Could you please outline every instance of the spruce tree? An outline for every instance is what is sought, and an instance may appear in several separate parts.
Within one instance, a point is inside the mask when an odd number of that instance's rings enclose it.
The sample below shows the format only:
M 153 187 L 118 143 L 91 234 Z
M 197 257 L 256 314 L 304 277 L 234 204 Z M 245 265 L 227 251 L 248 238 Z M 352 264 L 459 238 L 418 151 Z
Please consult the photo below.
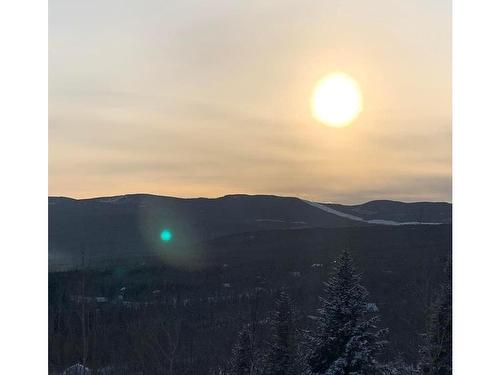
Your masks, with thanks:
M 385 342 L 381 339 L 386 330 L 376 330 L 376 317 L 366 318 L 367 291 L 360 283 L 360 275 L 355 272 L 352 257 L 345 250 L 334 264 L 334 270 L 325 284 L 324 292 L 320 299 L 321 306 L 318 310 L 317 328 L 310 337 L 308 363 L 312 373 L 336 375 L 367 374 L 373 375 L 380 373 L 381 367 L 375 358 Z
M 276 302 L 276 309 L 272 313 L 270 325 L 271 335 L 267 353 L 264 358 L 263 375 L 299 375 L 303 373 L 298 356 L 298 333 L 295 322 L 295 311 L 290 297 L 286 291 L 282 291 L 279 295 Z
M 247 324 L 242 329 L 238 334 L 238 337 L 232 351 L 232 356 L 230 362 L 230 368 L 229 375 L 252 375 L 254 372 L 254 363 L 251 332 Z
M 425 343 L 421 350 L 421 359 L 419 367 L 420 373 L 426 375 L 451 375 L 452 371 L 452 296 L 451 273 L 451 263 L 448 262 L 445 269 L 445 280 L 432 307 L 428 324 L 427 332 L 424 336 Z

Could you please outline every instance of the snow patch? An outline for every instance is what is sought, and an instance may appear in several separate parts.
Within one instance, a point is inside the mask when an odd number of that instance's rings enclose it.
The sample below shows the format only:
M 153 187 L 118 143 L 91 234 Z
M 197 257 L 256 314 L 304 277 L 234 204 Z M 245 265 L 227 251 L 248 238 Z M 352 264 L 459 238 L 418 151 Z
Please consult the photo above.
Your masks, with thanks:
M 324 205 L 319 203 L 302 199 L 302 201 L 306 203 L 323 211 L 345 218 L 352 220 L 371 224 L 390 225 L 394 226 L 405 225 L 439 225 L 443 223 L 431 222 L 399 222 L 388 220 L 374 219 L 370 220 L 366 220 L 360 217 L 351 214 L 345 213 Z

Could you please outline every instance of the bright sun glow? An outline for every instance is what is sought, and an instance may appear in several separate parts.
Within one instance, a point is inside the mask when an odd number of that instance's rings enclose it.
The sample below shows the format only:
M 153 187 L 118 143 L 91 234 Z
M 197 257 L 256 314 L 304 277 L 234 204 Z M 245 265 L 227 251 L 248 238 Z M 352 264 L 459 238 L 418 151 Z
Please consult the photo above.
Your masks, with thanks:
M 341 127 L 348 126 L 358 115 L 361 112 L 363 104 L 362 95 L 359 87 L 355 80 L 345 73 L 332 73 L 319 81 L 314 90 L 311 100 L 312 113 L 315 119 L 324 124 L 335 127 Z

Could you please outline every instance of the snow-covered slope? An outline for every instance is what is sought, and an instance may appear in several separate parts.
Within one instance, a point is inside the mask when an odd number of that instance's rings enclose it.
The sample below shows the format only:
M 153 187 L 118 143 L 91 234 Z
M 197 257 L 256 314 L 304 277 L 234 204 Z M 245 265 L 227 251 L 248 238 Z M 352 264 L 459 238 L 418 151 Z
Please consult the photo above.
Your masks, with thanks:
M 361 222 L 373 224 L 390 225 L 438 225 L 443 223 L 433 222 L 418 222 L 416 221 L 412 222 L 398 222 L 390 220 L 384 220 L 378 219 L 366 220 L 360 217 L 351 214 L 345 213 L 327 206 L 319 203 L 306 200 L 302 200 L 306 203 L 312 206 L 329 213 L 348 219 Z

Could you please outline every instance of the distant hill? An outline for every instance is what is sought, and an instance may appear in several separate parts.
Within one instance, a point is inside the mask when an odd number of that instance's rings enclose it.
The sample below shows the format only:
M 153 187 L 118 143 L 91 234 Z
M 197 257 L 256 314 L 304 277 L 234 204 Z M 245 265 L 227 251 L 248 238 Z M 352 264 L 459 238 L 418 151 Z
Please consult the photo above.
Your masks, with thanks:
M 188 249 L 195 244 L 234 234 L 274 230 L 289 230 L 309 228 L 331 228 L 368 226 L 372 219 L 402 222 L 423 221 L 433 223 L 451 223 L 451 205 L 446 203 L 408 203 L 385 201 L 376 201 L 356 206 L 349 206 L 308 202 L 298 198 L 263 195 L 230 195 L 213 199 L 205 198 L 187 199 L 141 194 L 87 199 L 74 199 L 62 197 L 49 197 L 49 265 L 51 269 L 77 266 L 81 264 L 83 253 L 87 264 L 159 254 L 167 249 Z M 172 239 L 166 243 L 161 240 L 160 233 L 167 228 L 172 234 Z

